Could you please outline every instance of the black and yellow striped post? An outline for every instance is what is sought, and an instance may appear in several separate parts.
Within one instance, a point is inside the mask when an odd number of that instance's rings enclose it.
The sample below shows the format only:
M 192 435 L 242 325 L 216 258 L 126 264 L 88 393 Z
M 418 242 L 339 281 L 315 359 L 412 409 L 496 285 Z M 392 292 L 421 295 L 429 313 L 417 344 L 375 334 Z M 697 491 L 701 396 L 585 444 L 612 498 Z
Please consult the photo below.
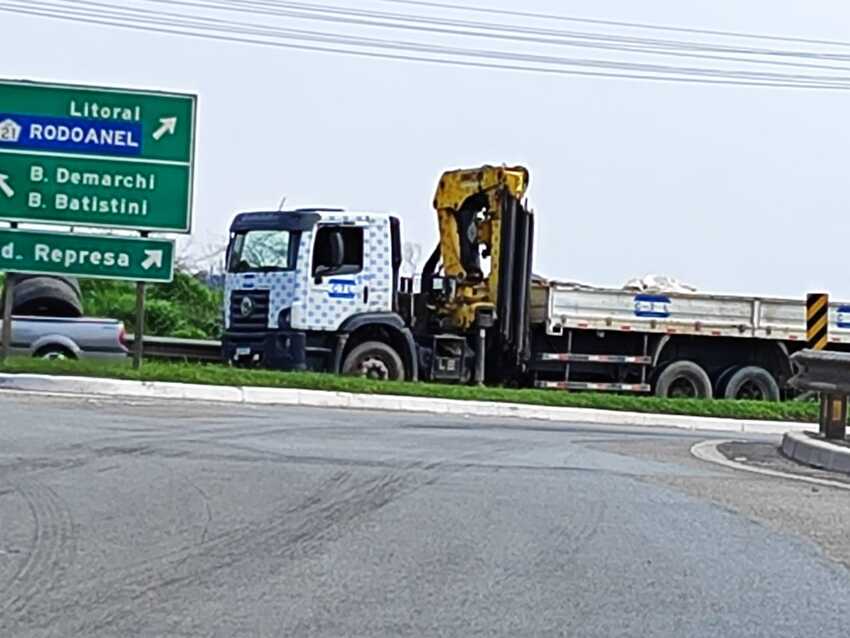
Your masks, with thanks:
M 807 296 L 806 316 L 807 322 L 807 340 L 809 348 L 813 350 L 824 350 L 828 344 L 828 321 L 829 299 L 828 294 L 822 293 L 814 293 Z
M 847 395 L 821 392 L 820 397 L 820 432 L 826 439 L 844 439 L 846 434 L 848 399 Z M 828 344 L 828 324 L 829 302 L 828 294 L 822 293 L 807 294 L 806 318 L 807 322 L 807 337 L 808 347 L 812 350 L 824 350 Z

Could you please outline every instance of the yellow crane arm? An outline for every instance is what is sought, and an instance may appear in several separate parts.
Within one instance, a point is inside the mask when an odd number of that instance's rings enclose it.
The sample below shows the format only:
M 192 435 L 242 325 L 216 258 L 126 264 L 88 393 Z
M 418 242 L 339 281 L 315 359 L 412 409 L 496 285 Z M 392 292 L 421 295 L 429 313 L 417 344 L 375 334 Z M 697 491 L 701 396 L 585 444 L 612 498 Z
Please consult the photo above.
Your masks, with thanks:
M 528 186 L 529 174 L 524 167 L 502 167 L 484 166 L 476 169 L 464 169 L 445 172 L 441 177 L 434 200 L 434 206 L 437 211 L 440 231 L 441 255 L 445 274 L 461 281 L 468 277 L 461 260 L 461 232 L 471 232 L 472 224 L 466 229 L 459 229 L 459 218 L 467 206 L 470 216 L 485 210 L 488 215 L 478 224 L 476 235 L 468 237 L 469 241 L 483 244 L 486 251 L 492 252 L 494 245 L 498 246 L 499 237 L 493 231 L 493 222 L 498 223 L 500 215 L 500 204 L 497 200 L 501 191 L 506 189 L 514 198 L 521 200 Z
M 477 312 L 483 308 L 496 308 L 500 267 L 502 200 L 505 195 L 521 201 L 528 187 L 530 173 L 523 167 L 504 167 L 484 166 L 479 168 L 450 171 L 442 174 L 434 200 L 434 206 L 437 212 L 440 232 L 440 252 L 444 274 L 458 282 L 457 293 L 446 309 L 453 316 L 455 325 L 463 329 L 471 327 Z M 488 272 L 481 271 L 480 260 L 481 255 L 491 258 Z

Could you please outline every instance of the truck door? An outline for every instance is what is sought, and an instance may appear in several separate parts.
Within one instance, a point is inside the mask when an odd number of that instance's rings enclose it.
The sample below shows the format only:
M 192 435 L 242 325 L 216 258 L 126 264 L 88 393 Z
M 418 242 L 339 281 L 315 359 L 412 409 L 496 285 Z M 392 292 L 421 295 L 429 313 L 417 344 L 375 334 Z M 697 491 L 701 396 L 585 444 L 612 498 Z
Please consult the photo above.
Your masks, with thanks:
M 350 316 L 366 312 L 369 307 L 369 289 L 364 278 L 364 224 L 324 224 L 317 226 L 313 244 L 305 316 L 305 329 L 311 330 L 336 331 L 343 321 Z

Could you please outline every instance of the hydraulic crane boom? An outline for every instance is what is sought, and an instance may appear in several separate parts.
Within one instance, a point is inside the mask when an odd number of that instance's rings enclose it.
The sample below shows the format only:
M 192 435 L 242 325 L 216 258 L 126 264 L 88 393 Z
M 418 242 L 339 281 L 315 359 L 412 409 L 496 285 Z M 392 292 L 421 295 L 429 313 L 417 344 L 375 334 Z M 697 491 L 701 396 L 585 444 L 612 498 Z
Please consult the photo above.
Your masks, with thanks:
M 485 336 L 482 331 L 495 327 L 499 329 L 486 340 L 491 359 L 498 355 L 499 365 L 519 365 L 527 347 L 527 318 L 531 272 L 533 217 L 521 204 L 529 182 L 529 172 L 523 167 L 502 167 L 484 166 L 476 169 L 448 171 L 441 177 L 434 200 L 439 222 L 440 243 L 423 271 L 425 286 L 430 289 L 437 272 L 438 262 L 442 264 L 442 274 L 451 284 L 432 298 L 436 312 L 446 327 L 462 334 L 478 331 L 480 353 Z
M 454 327 L 462 330 L 473 327 L 479 314 L 495 312 L 498 302 L 502 258 L 502 228 L 504 211 L 513 201 L 519 202 L 525 194 L 529 179 L 528 171 L 522 167 L 512 168 L 485 166 L 477 169 L 448 171 L 442 175 L 434 200 L 434 206 L 437 211 L 440 235 L 439 251 L 445 276 L 456 281 L 455 293 L 446 303 L 445 311 L 452 317 Z

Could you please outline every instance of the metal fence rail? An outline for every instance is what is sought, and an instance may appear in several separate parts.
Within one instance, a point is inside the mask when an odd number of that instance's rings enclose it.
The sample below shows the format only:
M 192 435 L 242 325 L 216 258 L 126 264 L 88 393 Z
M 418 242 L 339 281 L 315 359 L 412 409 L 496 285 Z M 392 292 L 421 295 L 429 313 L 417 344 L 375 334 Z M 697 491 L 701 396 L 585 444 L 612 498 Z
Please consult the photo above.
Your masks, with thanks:
M 848 413 L 848 396 L 850 396 L 850 353 L 840 352 L 828 352 L 821 350 L 804 350 L 791 355 L 791 360 L 795 373 L 789 382 L 791 386 L 803 391 L 811 391 L 820 393 L 820 433 L 827 439 L 845 439 Z
M 145 358 L 192 362 L 221 362 L 221 342 L 216 340 L 185 339 L 169 337 L 145 336 L 143 342 Z M 135 335 L 127 335 L 127 344 L 131 351 L 135 341 Z

